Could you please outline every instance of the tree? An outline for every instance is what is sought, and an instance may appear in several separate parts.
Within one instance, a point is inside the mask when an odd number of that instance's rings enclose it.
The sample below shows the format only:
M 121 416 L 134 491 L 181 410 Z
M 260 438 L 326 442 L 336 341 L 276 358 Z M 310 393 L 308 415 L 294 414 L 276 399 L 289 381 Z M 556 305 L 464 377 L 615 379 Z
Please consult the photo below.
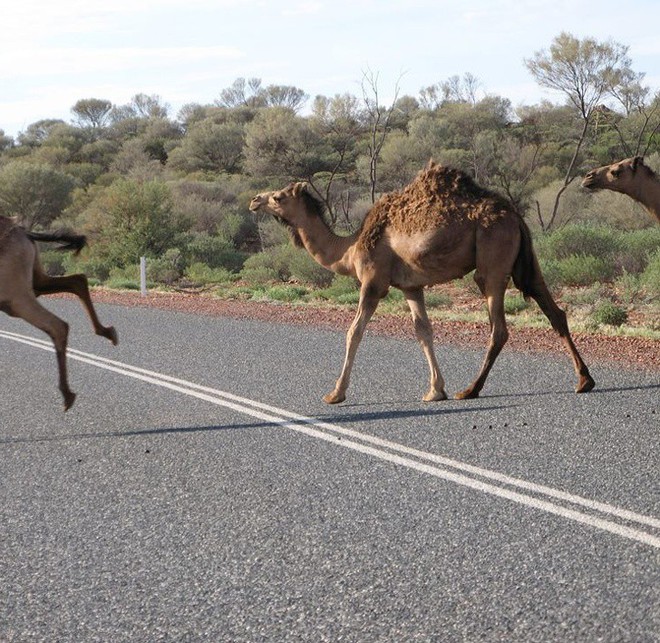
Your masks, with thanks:
M 581 119 L 582 127 L 574 144 L 572 157 L 565 173 L 563 182 L 555 198 L 552 212 L 547 223 L 541 218 L 544 229 L 550 229 L 555 223 L 562 195 L 576 177 L 581 150 L 598 107 L 606 96 L 611 96 L 621 93 L 621 88 L 635 76 L 630 68 L 631 62 L 627 55 L 628 48 L 618 43 L 611 41 L 600 43 L 590 38 L 580 40 L 568 33 L 562 32 L 552 43 L 549 51 L 538 51 L 531 59 L 525 60 L 525 64 L 538 83 L 542 86 L 562 93 Z
M 53 129 L 66 123 L 60 119 L 43 119 L 30 124 L 24 132 L 19 133 L 18 137 L 18 141 L 20 145 L 33 148 L 42 145 L 49 137 Z
M 237 172 L 240 168 L 245 140 L 245 129 L 243 125 L 230 121 L 218 124 L 211 116 L 190 126 L 182 144 L 171 153 L 170 160 L 173 167 L 183 169 L 187 171 Z
M 296 116 L 292 110 L 279 107 L 273 107 L 260 111 L 251 123 L 246 126 L 245 161 L 245 169 L 252 175 L 304 180 L 309 180 L 316 172 L 329 170 L 329 166 L 321 137 L 310 125 L 309 121 Z
M 257 108 L 270 107 L 284 107 L 296 112 L 300 110 L 308 97 L 304 91 L 293 86 L 279 85 L 270 85 L 264 88 L 261 79 L 257 78 L 237 78 L 231 86 L 221 91 L 220 98 L 216 103 L 220 107 L 232 108 L 241 107 Z
M 19 224 L 30 230 L 36 227 L 46 227 L 56 218 L 69 203 L 74 184 L 73 178 L 45 165 L 34 164 L 23 161 L 13 161 L 0 169 L 0 214 L 17 218 Z
M 398 99 L 399 89 L 398 82 L 395 87 L 394 98 L 389 107 L 382 106 L 379 99 L 378 80 L 378 74 L 368 71 L 363 74 L 362 85 L 361 83 L 365 118 L 369 133 L 367 148 L 369 163 L 369 178 L 371 203 L 375 203 L 378 174 L 378 164 L 382 148 L 388 135 L 392 128 L 392 121 L 395 108 Z
M 103 237 L 99 241 L 99 252 L 114 264 L 122 267 L 136 264 L 141 256 L 158 257 L 171 248 L 175 248 L 181 241 L 180 235 L 188 226 L 188 222 L 177 216 L 174 212 L 171 191 L 166 184 L 158 180 L 147 181 L 143 182 L 124 179 L 119 179 L 103 192 L 93 206 L 98 214 L 97 224 L 103 231 Z
M 77 123 L 82 127 L 90 127 L 96 130 L 103 128 L 108 122 L 110 113 L 113 107 L 111 102 L 107 100 L 92 98 L 78 100 L 71 109 L 76 118 Z

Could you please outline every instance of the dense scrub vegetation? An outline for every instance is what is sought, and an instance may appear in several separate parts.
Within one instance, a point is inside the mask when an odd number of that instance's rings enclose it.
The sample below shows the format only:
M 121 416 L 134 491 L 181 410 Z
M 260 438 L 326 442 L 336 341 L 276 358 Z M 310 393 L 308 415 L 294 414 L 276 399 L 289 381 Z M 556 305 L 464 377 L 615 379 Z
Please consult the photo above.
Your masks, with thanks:
M 165 284 L 234 284 L 233 288 L 278 289 L 272 298 L 298 298 L 311 286 L 320 298 L 333 293 L 347 301 L 354 297 L 354 288 L 344 280 L 337 280 L 287 243 L 285 233 L 273 222 L 255 218 L 246 207 L 255 192 L 282 186 L 292 180 L 306 180 L 326 205 L 330 222 L 339 232 L 353 230 L 379 194 L 403 187 L 430 158 L 468 171 L 481 184 L 501 192 L 530 223 L 548 280 L 554 285 L 590 286 L 599 283 L 617 284 L 628 304 L 660 296 L 660 236 L 649 216 L 628 197 L 611 193 L 585 194 L 577 180 L 586 169 L 636 154 L 645 154 L 648 166 L 660 171 L 660 95 L 643 86 L 643 74 L 635 73 L 624 46 L 559 35 L 548 52 L 541 51 L 525 63 L 538 83 L 555 90 L 565 102 L 514 107 L 506 97 L 480 94 L 478 80 L 468 73 L 421 89 L 418 96 L 396 96 L 390 105 L 382 106 L 376 76 L 364 74 L 361 97 L 348 94 L 310 99 L 301 88 L 263 85 L 259 79 L 239 79 L 211 105 L 188 104 L 174 117 L 158 96 L 136 95 L 128 105 L 115 105 L 101 98 L 85 98 L 72 105 L 72 121 L 44 120 L 31 124 L 14 139 L 0 132 L 0 214 L 15 216 L 28 228 L 70 227 L 89 235 L 90 247 L 77 259 L 46 252 L 43 259 L 52 273 L 81 268 L 96 281 L 125 287 L 136 284 L 138 257 L 149 257 L 149 280 Z

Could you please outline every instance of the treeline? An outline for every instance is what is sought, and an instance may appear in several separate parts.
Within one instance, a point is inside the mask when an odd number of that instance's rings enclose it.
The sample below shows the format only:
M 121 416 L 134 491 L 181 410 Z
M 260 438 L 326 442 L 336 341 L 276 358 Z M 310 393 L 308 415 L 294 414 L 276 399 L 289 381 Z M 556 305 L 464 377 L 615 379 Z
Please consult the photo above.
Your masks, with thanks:
M 326 205 L 330 222 L 341 231 L 355 228 L 378 195 L 404 186 L 430 158 L 468 171 L 479 183 L 503 193 L 536 230 L 552 231 L 572 223 L 596 220 L 624 230 L 652 224 L 633 202 L 609 193 L 590 197 L 576 188 L 584 169 L 636 154 L 645 154 L 648 164 L 660 170 L 660 95 L 644 85 L 643 74 L 634 72 L 625 46 L 560 34 L 548 51 L 540 51 L 524 63 L 539 84 L 555 90 L 563 102 L 514 107 L 506 97 L 483 94 L 475 76 L 454 77 L 420 90 L 417 96 L 396 95 L 390 104 L 382 105 L 377 75 L 364 74 L 359 95 L 310 96 L 295 86 L 265 85 L 258 79 L 238 79 L 211 105 L 189 104 L 174 117 L 159 96 L 136 95 L 127 105 L 115 105 L 101 98 L 83 98 L 72 106 L 72 121 L 44 120 L 31 124 L 14 139 L 0 131 L 0 214 L 14 216 L 27 228 L 71 227 L 90 236 L 91 247 L 83 257 L 85 271 L 100 280 L 136 264 L 142 254 L 172 278 L 211 270 L 239 272 L 250 255 L 283 244 L 283 233 L 273 222 L 256 219 L 246 208 L 253 193 L 282 186 L 292 180 L 306 180 Z

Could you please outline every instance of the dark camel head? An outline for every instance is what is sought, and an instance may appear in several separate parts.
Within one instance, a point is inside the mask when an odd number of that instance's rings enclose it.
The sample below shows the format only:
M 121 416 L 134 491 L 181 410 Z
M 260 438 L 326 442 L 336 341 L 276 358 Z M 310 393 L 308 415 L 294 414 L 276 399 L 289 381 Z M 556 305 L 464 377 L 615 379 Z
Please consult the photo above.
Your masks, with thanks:
M 637 194 L 638 188 L 638 170 L 641 168 L 647 169 L 641 156 L 636 156 L 609 165 L 596 168 L 589 171 L 582 181 L 582 186 L 590 190 L 607 189 L 631 195 Z

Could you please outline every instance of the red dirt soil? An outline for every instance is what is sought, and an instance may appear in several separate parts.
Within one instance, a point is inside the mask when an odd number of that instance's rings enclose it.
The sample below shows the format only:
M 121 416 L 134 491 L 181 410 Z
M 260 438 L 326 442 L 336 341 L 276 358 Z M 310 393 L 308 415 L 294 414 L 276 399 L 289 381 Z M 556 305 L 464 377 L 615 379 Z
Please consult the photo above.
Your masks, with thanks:
M 310 325 L 329 330 L 347 330 L 354 316 L 354 310 L 348 308 L 227 300 L 196 294 L 150 292 L 146 298 L 135 292 L 94 289 L 91 296 L 96 303 L 155 308 L 204 315 L 242 319 L 253 319 L 286 324 Z M 594 334 L 574 333 L 574 340 L 587 364 L 614 362 L 630 367 L 653 371 L 660 371 L 660 341 L 637 337 L 618 337 Z M 489 332 L 488 322 L 432 321 L 437 345 L 448 344 L 485 350 Z M 565 351 L 563 344 L 554 331 L 543 328 L 510 328 L 510 335 L 505 350 L 560 353 Z M 398 338 L 414 338 L 411 321 L 405 316 L 376 313 L 369 324 L 367 332 Z

